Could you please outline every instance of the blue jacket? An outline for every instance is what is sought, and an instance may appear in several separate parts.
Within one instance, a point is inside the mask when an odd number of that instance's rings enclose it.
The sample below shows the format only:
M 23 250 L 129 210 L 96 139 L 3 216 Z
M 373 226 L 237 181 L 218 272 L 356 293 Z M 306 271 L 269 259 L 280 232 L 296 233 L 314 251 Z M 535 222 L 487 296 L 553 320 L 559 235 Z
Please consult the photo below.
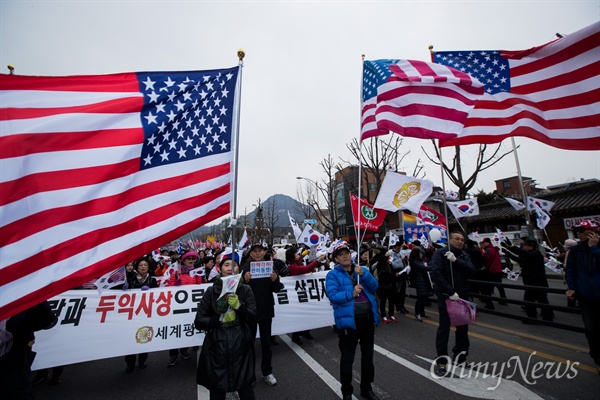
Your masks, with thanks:
M 326 293 L 333 306 L 336 326 L 340 330 L 348 328 L 356 330 L 354 315 L 354 286 L 349 274 L 340 264 L 336 264 L 333 270 L 328 273 L 326 277 Z M 380 318 L 377 309 L 377 302 L 375 298 L 375 293 L 378 288 L 378 282 L 371 274 L 366 267 L 362 267 L 363 273 L 360 277 L 354 271 L 355 265 L 352 263 L 352 273 L 359 284 L 363 287 L 363 291 L 371 303 L 371 309 L 376 327 L 380 322 Z
M 569 289 L 575 290 L 576 296 L 585 299 L 595 301 L 600 301 L 600 247 L 597 245 L 589 246 L 587 242 L 582 242 L 570 249 L 567 258 L 565 275 Z

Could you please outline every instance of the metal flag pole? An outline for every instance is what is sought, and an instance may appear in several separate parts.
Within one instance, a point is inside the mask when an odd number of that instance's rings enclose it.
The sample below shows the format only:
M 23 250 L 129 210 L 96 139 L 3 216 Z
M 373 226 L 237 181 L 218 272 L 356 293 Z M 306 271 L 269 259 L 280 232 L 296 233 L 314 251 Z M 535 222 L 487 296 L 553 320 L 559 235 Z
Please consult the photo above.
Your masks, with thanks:
M 533 239 L 533 230 L 531 226 L 530 217 L 530 213 L 529 211 L 527 198 L 525 192 L 518 156 L 516 147 L 514 137 L 511 137 L 511 141 L 513 149 L 518 176 L 521 192 L 523 203 L 525 206 L 525 216 L 528 235 L 529 238 Z
M 233 129 L 235 130 L 232 134 L 233 138 L 232 139 L 234 154 L 232 184 L 232 216 L 231 220 L 232 232 L 232 260 L 235 260 L 235 255 L 237 251 L 237 239 L 235 229 L 237 222 L 237 187 L 239 158 L 239 138 L 240 124 L 241 90 L 243 64 L 243 60 L 245 56 L 245 52 L 243 49 L 239 49 L 237 55 L 239 60 L 238 67 L 238 79 L 236 83 L 236 95 L 233 119 Z
M 362 179 L 362 139 L 361 135 L 362 131 L 362 120 L 363 98 L 364 70 L 364 65 L 365 55 L 363 54 L 361 55 L 362 63 L 362 67 L 360 89 L 360 107 L 359 114 L 360 112 L 359 125 L 359 130 L 358 147 L 359 145 L 358 158 L 359 165 L 358 180 L 357 207 L 358 213 L 358 219 L 356 223 L 357 224 L 355 233 L 357 242 L 357 250 L 359 253 L 361 244 L 360 231 L 361 231 L 360 226 L 361 213 L 360 204 L 360 200 L 362 193 L 361 189 Z
M 448 207 L 446 199 L 446 191 L 444 173 L 444 168 L 442 152 L 442 147 L 440 147 L 438 142 L 440 165 L 442 184 L 442 191 L 443 189 L 442 198 L 443 205 L 444 210 L 444 214 L 446 221 L 446 236 L 448 241 L 450 237 L 449 221 L 448 214 Z M 457 219 L 455 215 L 455 220 L 461 229 L 464 233 L 467 238 L 468 234 L 460 222 L 458 218 Z

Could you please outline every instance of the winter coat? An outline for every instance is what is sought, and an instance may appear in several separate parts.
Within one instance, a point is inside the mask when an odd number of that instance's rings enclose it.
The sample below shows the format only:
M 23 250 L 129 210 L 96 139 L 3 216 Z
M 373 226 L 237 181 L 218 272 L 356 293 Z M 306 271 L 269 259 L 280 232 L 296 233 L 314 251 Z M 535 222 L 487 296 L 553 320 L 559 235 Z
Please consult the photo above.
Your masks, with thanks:
M 577 297 L 593 301 L 600 301 L 600 247 L 597 245 L 589 246 L 588 242 L 581 242 L 569 250 L 566 266 L 566 278 L 569 289 L 575 290 Z
M 240 323 L 241 324 L 225 328 L 220 321 L 220 315 L 217 311 L 217 300 L 221 292 L 221 286 L 214 283 L 206 292 L 200 301 L 194 323 L 198 330 L 206 331 L 206 333 L 198 363 L 197 376 L 197 383 L 213 391 L 222 392 L 233 392 L 245 387 L 255 381 L 255 370 L 254 339 L 248 324 L 255 323 L 256 313 L 256 305 L 252 290 L 248 285 L 240 284 L 236 291 L 241 305 L 236 312 Z
M 429 297 L 433 295 L 433 291 L 430 280 L 428 275 L 428 271 L 431 271 L 431 267 L 427 265 L 421 260 L 417 259 L 410 260 L 411 271 L 414 271 L 415 281 L 415 286 L 416 292 L 418 297 Z
M 492 245 L 488 245 L 484 251 L 483 257 L 484 265 L 486 266 L 487 272 L 493 274 L 497 274 L 502 272 L 502 263 L 500 257 L 500 252 L 496 247 Z
M 512 245 L 508 250 L 518 256 L 518 262 L 521 268 L 520 275 L 522 277 L 524 286 L 525 285 L 548 287 L 548 282 L 546 276 L 544 257 L 540 251 L 535 249 L 530 250 L 526 250 Z
M 469 288 L 467 279 L 475 273 L 475 268 L 469 256 L 466 252 L 450 246 L 452 253 L 456 256 L 457 260 L 451 263 L 444 254 L 449 251 L 447 247 L 437 250 L 432 257 L 431 266 L 431 276 L 434 283 L 434 290 L 439 300 L 444 295 L 450 296 L 457 293 L 461 299 L 469 300 Z
M 396 279 L 394 271 L 389 264 L 389 271 L 385 265 L 381 265 L 378 261 L 374 266 L 377 275 L 378 285 L 378 293 L 386 293 L 395 292 L 396 288 Z
M 314 269 L 319 267 L 320 263 L 316 260 L 305 266 L 302 262 L 296 263 L 298 262 L 293 262 L 289 264 L 290 277 L 291 276 L 296 276 L 301 275 L 312 272 L 313 270 Z
M 153 278 L 149 273 L 146 277 L 142 282 L 138 281 L 136 273 L 134 272 L 133 274 L 129 275 L 127 279 L 128 279 L 129 289 L 138 289 L 144 287 L 142 286 L 146 286 L 149 288 L 154 288 L 158 287 L 158 285 L 155 278 Z
M 363 291 L 371 303 L 371 310 L 374 320 L 375 326 L 379 325 L 380 320 L 377 303 L 374 293 L 378 290 L 378 282 L 370 273 L 366 267 L 361 267 L 364 273 L 360 276 L 354 271 L 355 265 L 352 265 L 351 275 L 341 264 L 336 264 L 333 270 L 329 271 L 326 277 L 326 293 L 333 306 L 335 322 L 337 329 L 356 329 L 354 314 L 354 286 L 353 281 L 350 275 L 363 287 Z
M 248 284 L 252 289 L 257 308 L 256 319 L 258 321 L 274 318 L 275 314 L 274 309 L 274 300 L 273 293 L 279 292 L 283 287 L 279 279 L 279 277 L 274 281 L 267 277 L 268 278 L 251 279 Z M 250 266 L 251 260 L 250 259 L 241 267 L 242 278 L 248 272 L 250 271 Z
M 196 276 L 192 277 L 189 273 L 182 273 L 178 272 L 170 275 L 168 282 L 168 286 L 178 286 L 182 285 L 201 284 L 202 280 L 201 276 Z

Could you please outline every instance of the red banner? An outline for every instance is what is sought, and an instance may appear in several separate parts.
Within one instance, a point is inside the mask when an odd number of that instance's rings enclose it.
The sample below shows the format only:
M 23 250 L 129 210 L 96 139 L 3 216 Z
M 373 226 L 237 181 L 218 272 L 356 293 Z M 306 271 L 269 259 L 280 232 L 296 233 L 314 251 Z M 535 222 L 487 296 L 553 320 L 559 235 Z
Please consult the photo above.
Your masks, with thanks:
M 419 217 L 423 222 L 428 223 L 439 226 L 446 226 L 446 220 L 444 216 L 438 212 L 434 210 L 423 204 L 419 211 Z
M 358 197 L 350 192 L 350 198 L 355 229 L 358 229 L 359 224 L 358 222 L 360 221 L 360 230 L 366 230 L 377 231 L 382 224 L 386 216 L 386 210 L 375 208 L 371 204 L 360 198 L 360 219 L 359 218 L 359 210 L 357 209 L 358 203 Z

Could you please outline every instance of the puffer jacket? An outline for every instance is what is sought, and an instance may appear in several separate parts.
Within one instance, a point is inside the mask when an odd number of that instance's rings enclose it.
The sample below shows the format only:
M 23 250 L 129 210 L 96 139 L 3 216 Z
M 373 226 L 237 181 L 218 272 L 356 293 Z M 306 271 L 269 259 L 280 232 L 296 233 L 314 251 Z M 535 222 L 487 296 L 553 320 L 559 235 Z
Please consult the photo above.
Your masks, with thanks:
M 333 306 L 334 312 L 334 317 L 337 329 L 356 329 L 354 314 L 354 285 L 349 273 L 340 264 L 336 264 L 333 270 L 328 273 L 326 277 L 326 293 Z M 360 276 L 354 271 L 355 265 L 352 264 L 352 273 L 355 279 L 363 288 L 365 293 L 371 304 L 371 309 L 376 327 L 381 322 L 377 308 L 377 302 L 374 294 L 378 288 L 378 282 L 371 274 L 366 267 L 361 267 L 364 273 Z
M 575 290 L 577 297 L 593 301 L 600 301 L 600 247 L 597 245 L 589 246 L 587 242 L 582 242 L 570 249 L 567 259 L 565 275 L 569 289 Z
M 217 312 L 217 300 L 221 292 L 222 286 L 216 283 L 208 289 L 200 301 L 194 323 L 197 329 L 207 331 L 198 362 L 197 383 L 211 390 L 222 392 L 233 392 L 245 387 L 255 381 L 255 370 L 254 339 L 248 324 L 255 323 L 256 313 L 256 306 L 252 290 L 248 285 L 240 284 L 236 291 L 241 305 L 236 312 L 240 324 L 225 328 L 220 321 L 220 316 Z
M 443 298 L 443 295 L 450 296 L 457 293 L 461 299 L 469 300 L 469 289 L 467 280 L 471 275 L 475 273 L 475 268 L 469 256 L 466 252 L 453 247 L 451 249 L 457 260 L 451 264 L 444 254 L 449 250 L 445 247 L 436 251 L 432 257 L 431 266 L 431 276 L 435 286 L 434 289 L 438 299 Z

